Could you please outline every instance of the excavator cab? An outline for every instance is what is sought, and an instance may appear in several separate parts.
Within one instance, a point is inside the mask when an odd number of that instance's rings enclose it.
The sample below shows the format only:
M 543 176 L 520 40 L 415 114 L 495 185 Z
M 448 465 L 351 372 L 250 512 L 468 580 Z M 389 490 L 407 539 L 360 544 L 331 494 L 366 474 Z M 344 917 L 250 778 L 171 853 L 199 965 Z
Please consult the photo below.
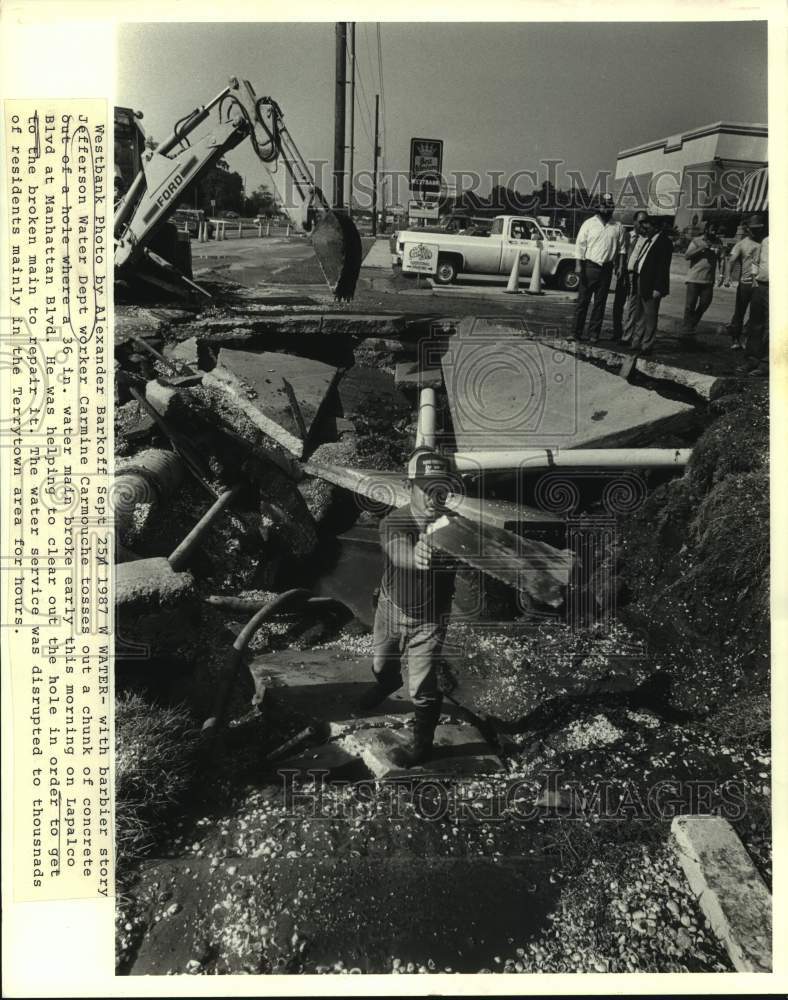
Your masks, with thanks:
M 339 301 L 352 300 L 360 271 L 362 253 L 360 236 L 350 216 L 332 210 L 286 128 L 279 105 L 271 97 L 258 98 L 249 82 L 232 78 L 227 87 L 207 105 L 198 108 L 177 123 L 172 133 L 154 150 L 142 151 L 140 168 L 116 202 L 114 223 L 116 276 L 122 277 L 146 258 L 147 262 L 166 268 L 168 262 L 152 252 L 151 243 L 199 178 L 228 151 L 247 138 L 267 170 L 292 221 L 310 235 L 313 249 L 327 284 Z M 197 127 L 210 118 L 214 108 L 218 121 L 197 139 L 189 138 Z M 186 283 L 202 291 L 184 276 Z M 286 190 L 282 191 L 282 176 L 286 182 Z

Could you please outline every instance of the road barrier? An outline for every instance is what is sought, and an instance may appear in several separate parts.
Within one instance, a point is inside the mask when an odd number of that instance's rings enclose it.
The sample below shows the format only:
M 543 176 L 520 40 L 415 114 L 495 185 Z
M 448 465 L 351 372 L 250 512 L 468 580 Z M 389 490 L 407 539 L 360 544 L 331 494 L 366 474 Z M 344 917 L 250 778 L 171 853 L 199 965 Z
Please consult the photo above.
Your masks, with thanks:
M 541 262 L 542 252 L 541 248 L 537 248 L 534 261 L 528 293 L 530 295 L 540 295 L 544 294 L 541 285 Z
M 289 223 L 280 223 L 274 220 L 263 221 L 238 219 L 236 228 L 233 220 L 209 218 L 199 224 L 195 238 L 199 242 L 203 243 L 212 240 L 221 241 L 231 239 L 283 237 L 288 239 L 292 236 L 300 237 L 304 234 Z
M 507 286 L 505 291 L 508 293 L 517 293 L 519 290 L 518 286 L 519 282 L 519 274 L 521 258 L 521 249 L 516 249 L 514 258 Z

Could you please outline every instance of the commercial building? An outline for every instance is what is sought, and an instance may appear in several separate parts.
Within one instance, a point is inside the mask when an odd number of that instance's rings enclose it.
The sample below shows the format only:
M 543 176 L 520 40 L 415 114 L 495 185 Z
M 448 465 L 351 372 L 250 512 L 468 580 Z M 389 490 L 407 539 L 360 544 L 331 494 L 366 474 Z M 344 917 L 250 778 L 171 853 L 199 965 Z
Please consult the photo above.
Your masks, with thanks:
M 762 179 L 768 162 L 768 128 L 764 124 L 716 122 L 618 152 L 614 188 L 621 216 L 625 218 L 638 208 L 672 218 L 676 228 L 683 231 L 713 217 L 724 229 L 735 228 L 741 216 L 740 204 L 743 193 L 749 190 L 747 211 L 766 211 L 768 207 L 768 185 L 754 180 L 757 171 Z

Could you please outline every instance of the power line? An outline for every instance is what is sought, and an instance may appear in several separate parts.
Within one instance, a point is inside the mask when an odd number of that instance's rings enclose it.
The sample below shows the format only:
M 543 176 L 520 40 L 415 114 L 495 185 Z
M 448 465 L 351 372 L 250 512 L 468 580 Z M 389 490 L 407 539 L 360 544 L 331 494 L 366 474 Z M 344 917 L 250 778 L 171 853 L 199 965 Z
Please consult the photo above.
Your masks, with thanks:
M 372 113 L 370 105 L 363 82 L 360 65 L 357 57 L 356 64 L 356 78 L 359 91 L 363 99 L 369 121 L 371 123 L 372 117 Z M 366 135 L 369 141 L 372 143 L 371 130 L 366 121 L 360 114 L 360 119 Z M 360 113 L 362 111 L 360 101 L 357 95 L 357 101 Z

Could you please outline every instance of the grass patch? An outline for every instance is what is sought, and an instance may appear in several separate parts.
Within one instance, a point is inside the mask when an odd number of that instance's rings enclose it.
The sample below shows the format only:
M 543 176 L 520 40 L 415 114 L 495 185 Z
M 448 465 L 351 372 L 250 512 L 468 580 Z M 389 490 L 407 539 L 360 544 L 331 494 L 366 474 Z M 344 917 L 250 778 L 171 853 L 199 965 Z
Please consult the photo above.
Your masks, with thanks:
M 192 782 L 198 733 L 185 706 L 166 707 L 148 702 L 138 694 L 126 692 L 117 697 L 115 715 L 116 739 L 116 851 L 120 865 L 140 857 L 150 850 L 171 817 L 173 807 L 182 800 Z

